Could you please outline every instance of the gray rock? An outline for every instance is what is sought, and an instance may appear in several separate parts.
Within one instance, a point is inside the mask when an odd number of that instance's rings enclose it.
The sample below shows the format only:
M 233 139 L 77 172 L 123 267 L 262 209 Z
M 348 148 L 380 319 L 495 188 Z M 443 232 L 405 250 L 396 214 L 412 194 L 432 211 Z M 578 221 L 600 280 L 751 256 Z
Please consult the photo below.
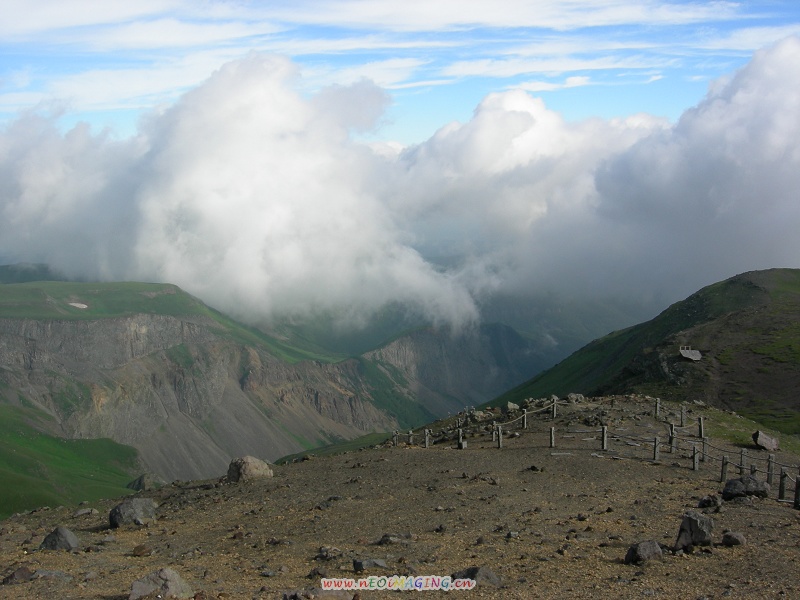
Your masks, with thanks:
M 75 518 L 91 515 L 95 515 L 99 514 L 97 509 L 93 508 L 82 508 L 84 509 L 79 509 L 74 512 L 72 516 Z
M 156 502 L 149 498 L 128 498 L 111 510 L 109 514 L 110 528 L 117 528 L 128 525 L 143 525 L 155 519 Z
M 31 581 L 34 577 L 34 571 L 30 569 L 28 565 L 23 565 L 11 573 L 2 580 L 2 585 L 12 585 L 24 583 Z
M 80 542 L 73 532 L 63 526 L 59 526 L 44 538 L 39 549 L 56 550 L 66 550 L 70 551 L 76 549 L 80 546 Z
M 355 572 L 361 572 L 373 568 L 382 568 L 386 569 L 388 567 L 385 561 L 381 559 L 353 559 L 353 568 Z
M 640 564 L 647 561 L 657 559 L 659 560 L 663 558 L 663 552 L 661 546 L 655 540 L 648 540 L 634 544 L 629 548 L 624 560 L 624 564 Z
M 735 498 L 748 496 L 765 497 L 769 496 L 770 488 L 769 484 L 764 481 L 760 481 L 750 474 L 740 478 L 727 481 L 722 493 L 723 500 L 728 501 Z
M 504 411 L 508 413 L 514 412 L 519 410 L 520 408 L 518 404 L 511 402 L 507 402 L 506 406 L 504 407 Z
M 756 446 L 763 449 L 772 452 L 779 450 L 779 441 L 759 430 L 758 430 L 752 434 L 752 438 Z
M 736 532 L 726 531 L 723 535 L 722 541 L 722 545 L 730 547 L 740 545 L 746 545 L 746 539 L 744 535 L 740 532 Z
M 138 600 L 155 593 L 159 594 L 159 597 L 168 598 L 188 599 L 193 597 L 194 593 L 190 586 L 183 580 L 177 572 L 170 568 L 163 568 L 144 577 L 133 582 L 128 600 Z
M 476 581 L 476 585 L 500 587 L 502 583 L 500 578 L 489 569 L 486 567 L 473 566 L 457 572 L 451 575 L 451 579 L 471 579 Z
M 695 546 L 707 546 L 712 543 L 713 521 L 710 517 L 691 511 L 685 514 L 683 518 L 675 545 L 675 550 L 681 550 L 688 551 Z
M 228 469 L 227 476 L 228 481 L 233 483 L 263 477 L 272 477 L 273 473 L 268 463 L 252 456 L 246 456 L 232 459 Z
M 700 500 L 698 504 L 698 508 L 717 508 L 723 505 L 723 501 L 721 497 L 716 495 L 710 495 L 704 497 Z

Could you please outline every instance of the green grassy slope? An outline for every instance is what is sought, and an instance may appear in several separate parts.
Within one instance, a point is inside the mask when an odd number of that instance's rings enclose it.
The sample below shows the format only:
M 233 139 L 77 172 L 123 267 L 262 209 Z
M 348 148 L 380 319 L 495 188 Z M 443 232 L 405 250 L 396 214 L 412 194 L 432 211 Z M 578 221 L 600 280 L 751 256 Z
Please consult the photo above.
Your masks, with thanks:
M 56 281 L 38 281 L 0 285 L 0 318 L 38 319 L 43 320 L 89 320 L 120 317 L 136 314 L 156 314 L 180 317 L 204 317 L 216 322 L 217 333 L 241 343 L 262 346 L 275 356 L 290 363 L 302 360 L 315 360 L 325 362 L 335 362 L 343 357 L 323 352 L 314 352 L 295 347 L 291 342 L 277 339 L 258 330 L 240 323 L 213 309 L 174 285 L 132 282 L 88 283 Z
M 136 449 L 106 439 L 86 440 L 67 440 L 43 433 L 31 425 L 48 417 L 34 410 L 0 405 L 0 518 L 4 518 L 15 512 L 40 506 L 56 506 L 119 496 L 132 492 L 124 486 L 140 473 Z
M 669 398 L 700 398 L 749 415 L 783 431 L 800 432 L 800 406 L 793 396 L 800 377 L 800 270 L 775 269 L 743 274 L 704 288 L 686 299 L 671 306 L 651 321 L 612 333 L 587 345 L 554 367 L 492 401 L 492 405 L 552 394 L 563 395 L 570 392 L 597 394 L 637 392 Z M 682 343 L 701 349 L 704 359 L 697 364 L 681 359 L 677 351 Z

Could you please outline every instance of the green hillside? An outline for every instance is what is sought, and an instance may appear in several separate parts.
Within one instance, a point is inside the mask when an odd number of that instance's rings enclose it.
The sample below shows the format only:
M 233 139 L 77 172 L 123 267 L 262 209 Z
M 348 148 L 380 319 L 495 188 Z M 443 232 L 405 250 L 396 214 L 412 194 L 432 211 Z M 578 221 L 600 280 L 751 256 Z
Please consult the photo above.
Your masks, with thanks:
M 53 281 L 36 281 L 21 283 L 9 283 L 0 285 L 0 318 L 34 319 L 39 320 L 90 320 L 128 316 L 136 314 L 156 314 L 180 317 L 203 317 L 216 322 L 218 334 L 235 340 L 243 344 L 262 346 L 276 356 L 288 362 L 307 360 L 334 362 L 343 357 L 318 351 L 314 352 L 297 347 L 293 344 L 267 335 L 259 330 L 242 324 L 211 308 L 174 285 L 151 283 L 127 282 L 110 282 L 96 283 Z
M 56 506 L 119 496 L 132 492 L 124 486 L 140 474 L 136 449 L 106 439 L 84 440 L 68 440 L 43 433 L 35 424 L 50 418 L 40 412 L 30 409 L 0 405 L 0 520 L 15 512 L 42 506 Z
M 748 415 L 783 431 L 800 433 L 800 403 L 795 398 L 795 391 L 800 383 L 800 270 L 775 269 L 742 274 L 704 288 L 683 301 L 674 304 L 650 321 L 608 335 L 588 344 L 557 365 L 491 402 L 495 405 L 527 398 L 574 392 L 592 395 L 635 392 L 674 399 L 699 399 Z M 679 347 L 689 345 L 701 351 L 703 358 L 697 364 L 680 356 Z

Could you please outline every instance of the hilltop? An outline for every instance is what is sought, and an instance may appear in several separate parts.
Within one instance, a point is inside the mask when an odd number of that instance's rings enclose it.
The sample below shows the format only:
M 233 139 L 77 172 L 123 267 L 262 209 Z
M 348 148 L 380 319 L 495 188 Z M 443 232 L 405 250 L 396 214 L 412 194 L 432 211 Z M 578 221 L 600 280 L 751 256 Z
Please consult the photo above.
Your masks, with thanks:
M 774 488 L 769 497 L 725 502 L 719 510 L 697 508 L 700 500 L 721 490 L 719 463 L 710 461 L 694 472 L 687 442 L 674 454 L 664 449 L 660 462 L 653 462 L 646 440 L 665 434 L 667 421 L 678 423 L 680 406 L 664 402 L 660 419 L 654 418 L 652 397 L 619 396 L 563 402 L 554 421 L 548 411 L 530 412 L 528 430 L 509 425 L 502 449 L 498 449 L 486 427 L 497 414 L 468 426 L 466 450 L 455 450 L 455 419 L 431 424 L 437 443 L 426 449 L 401 437 L 398 447 L 387 444 L 325 457 L 310 456 L 273 468 L 275 477 L 230 484 L 221 479 L 173 483 L 159 490 L 138 493 L 158 502 L 155 522 L 109 530 L 108 513 L 118 500 L 36 510 L 0 523 L 0 576 L 19 580 L 0 587 L 0 597 L 20 599 L 48 597 L 127 599 L 133 581 L 166 566 L 179 572 L 198 598 L 280 598 L 294 590 L 312 591 L 323 576 L 350 578 L 386 575 L 448 575 L 473 566 L 484 567 L 500 578 L 500 588 L 486 582 L 470 593 L 481 598 L 602 598 L 797 597 L 797 545 L 800 541 L 800 519 L 791 504 L 777 502 Z M 669 548 L 675 544 L 683 513 L 691 509 L 713 518 L 713 546 L 696 548 L 694 553 L 666 553 L 665 558 L 640 565 L 622 564 L 630 545 L 652 539 Z M 756 424 L 725 412 L 692 403 L 686 415 L 694 421 L 703 415 L 714 445 L 734 457 L 746 446 L 752 461 L 763 467 L 766 456 L 746 441 Z M 77 552 L 38 550 L 43 538 L 59 525 L 67 526 L 79 537 Z M 719 544 L 726 529 L 742 534 L 746 544 L 727 548 Z M 796 443 L 776 455 L 780 463 L 798 465 Z M 609 426 L 609 450 L 600 450 L 599 423 Z M 359 598 L 397 598 L 397 592 L 361 592 Z M 354 560 L 384 561 L 359 573 L 354 571 Z M 557 428 L 557 446 L 549 448 L 549 427 Z M 680 437 L 694 438 L 689 428 Z
M 772 269 L 745 273 L 704 288 L 682 301 L 674 304 L 650 321 L 606 335 L 583 347 L 555 366 L 498 398 L 492 404 L 554 394 L 578 392 L 590 395 L 629 393 L 641 393 L 671 399 L 696 399 L 750 416 L 787 433 L 800 433 L 800 406 L 797 401 L 796 390 L 800 384 L 800 269 Z M 702 358 L 696 362 L 684 358 L 678 351 L 684 345 L 700 351 Z

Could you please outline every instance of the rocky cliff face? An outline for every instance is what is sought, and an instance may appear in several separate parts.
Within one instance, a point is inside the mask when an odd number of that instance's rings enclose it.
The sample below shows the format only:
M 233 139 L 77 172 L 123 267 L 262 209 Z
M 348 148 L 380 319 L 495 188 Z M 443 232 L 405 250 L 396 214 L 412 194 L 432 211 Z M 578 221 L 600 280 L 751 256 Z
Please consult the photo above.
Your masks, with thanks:
M 306 361 L 290 364 L 273 356 L 265 348 L 239 343 L 221 334 L 212 321 L 204 318 L 141 314 L 125 317 L 90 320 L 48 320 L 0 319 L 0 396 L 5 402 L 37 407 L 53 416 L 52 431 L 68 438 L 107 437 L 138 449 L 145 468 L 165 479 L 198 479 L 223 475 L 232 457 L 250 454 L 270 460 L 339 439 L 348 439 L 374 431 L 389 431 L 403 426 L 402 415 L 441 415 L 488 400 L 532 374 L 526 370 L 526 343 L 508 328 L 488 327 L 458 337 L 424 329 L 364 356 L 335 364 Z M 393 406 L 384 402 L 391 395 Z
M 158 315 L 138 315 L 130 317 L 89 321 L 45 321 L 0 319 L 0 393 L 7 402 L 36 406 L 54 416 L 53 430 L 67 437 L 108 437 L 138 449 L 145 467 L 167 480 L 211 477 L 223 474 L 231 457 L 247 454 L 273 459 L 337 439 L 357 437 L 371 431 L 386 431 L 398 426 L 394 418 L 354 391 L 355 386 L 347 377 L 331 378 L 329 365 L 310 362 L 287 365 L 259 348 L 244 346 L 216 335 L 209 322 Z

